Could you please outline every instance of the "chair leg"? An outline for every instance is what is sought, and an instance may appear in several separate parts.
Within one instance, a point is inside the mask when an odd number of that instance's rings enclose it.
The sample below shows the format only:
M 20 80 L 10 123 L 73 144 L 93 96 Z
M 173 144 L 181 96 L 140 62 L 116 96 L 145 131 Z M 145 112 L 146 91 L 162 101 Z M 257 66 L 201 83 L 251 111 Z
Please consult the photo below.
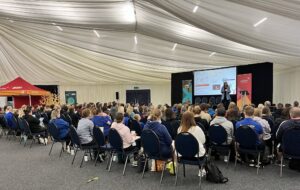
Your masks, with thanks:
M 148 163 L 148 158 L 146 157 L 144 165 L 142 174 L 142 178 L 144 178 L 144 175 L 147 163 Z
M 112 153 L 111 156 L 110 162 L 108 170 L 110 173 L 111 168 L 114 155 L 114 153 Z
M 231 152 L 231 150 L 229 150 L 227 164 L 227 168 L 228 170 L 229 163 Z
M 177 184 L 178 177 L 179 173 L 178 175 L 179 170 L 179 166 L 178 161 L 176 164 L 177 168 L 176 166 L 175 180 L 175 187 Z
M 35 143 L 35 138 L 33 136 L 32 138 L 32 142 L 31 140 L 30 148 L 32 148 L 32 145 L 34 141 Z
M 185 164 L 183 164 L 183 176 L 186 177 Z
M 51 154 L 54 143 L 54 139 L 53 141 L 48 155 L 50 156 L 50 154 Z
M 85 155 L 86 155 L 86 150 L 85 150 L 81 161 L 80 168 L 82 167 Z
M 257 175 L 259 173 L 260 163 L 260 153 L 258 154 L 257 167 Z
M 24 148 L 27 144 L 27 140 L 24 139 Z
M 89 149 L 89 151 L 90 159 L 93 160 L 92 154 L 91 153 L 91 149 Z
M 126 159 L 123 171 L 123 177 L 125 174 L 127 163 L 129 156 L 128 154 L 126 157 Z
M 20 140 L 20 144 L 22 144 L 23 136 L 21 133 Z
M 95 158 L 95 167 L 97 165 L 97 161 L 100 154 L 100 150 L 99 149 Z
M 74 156 L 71 164 L 73 165 L 75 158 L 77 154 L 78 148 L 76 148 Z
M 236 151 L 235 160 L 234 170 L 236 170 L 237 160 L 237 153 Z
M 162 184 L 162 182 L 164 175 L 164 171 L 166 167 L 166 161 L 164 161 L 163 168 L 161 175 L 160 184 Z
M 202 164 L 201 167 L 199 166 L 200 171 L 199 182 L 199 188 L 201 189 L 202 180 L 202 176 L 203 166 Z
M 61 142 L 62 146 L 59 157 L 61 157 L 62 153 L 64 149 L 64 144 L 62 143 Z M 52 145 L 53 147 L 54 142 Z
M 174 157 L 172 157 L 172 161 L 173 165 L 172 163 L 174 173 L 176 176 L 176 170 L 175 166 Z
M 111 157 L 111 152 L 109 152 L 109 158 L 108 156 L 107 161 L 106 169 L 107 171 L 110 163 L 110 162 L 112 155 Z
M 283 167 L 283 155 L 281 155 L 281 159 L 280 172 L 280 177 L 282 177 Z

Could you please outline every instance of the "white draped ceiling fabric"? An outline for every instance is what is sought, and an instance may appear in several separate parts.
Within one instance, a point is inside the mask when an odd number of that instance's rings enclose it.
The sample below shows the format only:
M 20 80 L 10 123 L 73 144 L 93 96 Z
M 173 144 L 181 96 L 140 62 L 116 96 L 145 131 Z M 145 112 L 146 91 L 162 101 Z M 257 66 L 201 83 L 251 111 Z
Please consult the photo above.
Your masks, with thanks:
M 300 57 L 300 2 L 295 0 L 189 0 L 96 0 L 82 1 L 78 0 L 50 1 L 0 0 L 0 84 L 7 82 L 19 76 L 35 84 L 134 84 L 161 83 L 170 81 L 170 73 L 248 64 L 262 62 L 274 62 L 276 72 L 293 68 L 299 65 Z M 256 27 L 252 26 L 266 16 L 266 21 Z

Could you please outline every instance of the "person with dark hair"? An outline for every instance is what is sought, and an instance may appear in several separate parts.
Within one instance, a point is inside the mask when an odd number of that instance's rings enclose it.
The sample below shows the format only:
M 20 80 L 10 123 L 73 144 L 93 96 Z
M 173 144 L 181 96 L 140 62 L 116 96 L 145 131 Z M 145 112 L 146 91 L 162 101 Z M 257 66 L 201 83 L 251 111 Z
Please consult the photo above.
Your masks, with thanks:
M 298 107 L 294 107 L 292 108 L 291 108 L 289 113 L 291 119 L 285 121 L 281 123 L 276 134 L 276 139 L 279 144 L 278 145 L 278 156 L 280 157 L 282 153 L 282 149 L 281 145 L 284 134 L 286 131 L 292 128 L 300 129 L 300 108 Z M 290 160 L 290 161 L 289 165 L 291 169 L 295 169 L 300 170 L 300 160 L 298 159 L 296 160 Z M 292 167 L 292 165 L 296 165 L 296 168 Z
M 283 111 L 283 104 L 282 103 L 278 103 L 273 115 L 275 120 L 281 116 L 281 112 Z
M 271 129 L 271 133 L 273 138 L 275 137 L 276 130 L 275 129 L 274 118 L 273 118 L 269 107 L 267 106 L 265 106 L 262 110 L 262 119 L 263 119 L 267 120 Z
M 173 140 L 175 140 L 177 133 L 177 131 L 180 125 L 180 120 L 179 122 L 176 118 L 176 113 L 172 111 L 172 108 L 167 108 L 165 111 L 165 120 L 162 120 L 162 124 L 166 127 Z
M 48 137 L 47 128 L 41 126 L 40 124 L 40 120 L 34 117 L 33 118 L 32 111 L 32 107 L 28 105 L 24 111 L 24 118 L 28 123 L 29 126 L 32 133 L 37 133 L 44 132 L 43 138 L 39 138 L 39 142 L 43 144 L 47 144 L 48 140 Z
M 112 120 L 110 116 L 106 114 L 103 110 L 99 109 L 97 109 L 95 114 L 94 115 L 92 119 L 93 122 L 96 127 L 104 127 L 104 129 L 103 133 L 105 137 L 107 137 L 109 132 L 110 127 L 112 123 Z M 104 109 L 106 109 L 105 107 Z
M 210 114 L 206 113 L 208 112 L 208 105 L 206 103 L 202 103 L 201 105 L 200 103 L 200 110 L 201 108 L 200 116 L 203 120 L 204 118 L 208 123 L 211 121 L 211 117 Z
M 70 124 L 72 124 L 72 120 L 68 113 L 68 106 L 67 105 L 63 105 L 61 106 L 60 115 L 61 119 L 62 119 L 69 123 Z
M 73 126 L 76 127 L 77 127 L 80 117 L 79 116 L 75 111 L 75 110 L 74 106 L 70 106 L 68 113 L 71 119 L 72 123 Z
M 232 122 L 228 121 L 225 117 L 226 113 L 226 111 L 224 107 L 219 107 L 221 108 L 217 108 L 216 113 L 216 117 L 211 121 L 210 125 L 220 125 L 226 130 L 227 134 L 227 144 L 231 144 L 232 143 L 234 128 Z
M 298 101 L 294 101 L 293 106 L 294 107 L 299 107 L 299 102 Z

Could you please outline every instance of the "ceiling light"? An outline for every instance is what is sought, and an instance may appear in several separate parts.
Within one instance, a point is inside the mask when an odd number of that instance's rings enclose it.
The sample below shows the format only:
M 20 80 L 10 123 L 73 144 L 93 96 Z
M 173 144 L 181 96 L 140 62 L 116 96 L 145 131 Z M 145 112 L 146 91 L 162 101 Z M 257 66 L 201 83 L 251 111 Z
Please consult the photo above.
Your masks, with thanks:
M 132 2 L 128 1 L 121 9 L 120 14 L 121 12 L 123 21 L 127 22 L 128 23 L 132 23 L 136 22 L 136 18 L 134 6 Z
M 138 42 L 136 34 L 134 37 L 135 44 L 139 43 Z
M 63 29 L 59 26 L 55 26 L 61 31 L 63 31 Z
M 216 52 L 212 52 L 209 56 L 210 57 L 216 54 Z
M 93 30 L 93 31 L 98 38 L 100 38 L 100 37 L 99 33 L 95 30 Z
M 197 11 L 199 7 L 200 6 L 195 6 L 193 10 L 193 13 L 197 12 Z
M 252 26 L 256 27 L 267 20 L 267 17 L 265 17 L 259 21 Z
M 177 45 L 177 44 L 176 42 L 173 46 L 172 51 L 174 51 Z
M 8 20 L 12 23 L 15 21 L 12 20 Z
M 53 23 L 51 24 L 55 26 L 56 24 L 57 23 Z

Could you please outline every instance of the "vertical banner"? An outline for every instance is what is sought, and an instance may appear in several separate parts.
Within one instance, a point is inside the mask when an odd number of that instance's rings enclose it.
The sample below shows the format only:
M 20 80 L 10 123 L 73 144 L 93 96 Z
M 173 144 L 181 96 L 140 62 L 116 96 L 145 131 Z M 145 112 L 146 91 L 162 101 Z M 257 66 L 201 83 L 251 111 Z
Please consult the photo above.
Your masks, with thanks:
M 250 105 L 252 100 L 252 74 L 250 73 L 248 74 L 241 74 L 237 76 L 237 106 L 238 106 L 240 110 L 242 110 L 244 105 Z
M 188 103 L 192 104 L 192 80 L 182 80 L 182 103 Z
M 77 92 L 75 91 L 65 91 L 65 98 L 66 104 L 72 105 L 77 104 Z

